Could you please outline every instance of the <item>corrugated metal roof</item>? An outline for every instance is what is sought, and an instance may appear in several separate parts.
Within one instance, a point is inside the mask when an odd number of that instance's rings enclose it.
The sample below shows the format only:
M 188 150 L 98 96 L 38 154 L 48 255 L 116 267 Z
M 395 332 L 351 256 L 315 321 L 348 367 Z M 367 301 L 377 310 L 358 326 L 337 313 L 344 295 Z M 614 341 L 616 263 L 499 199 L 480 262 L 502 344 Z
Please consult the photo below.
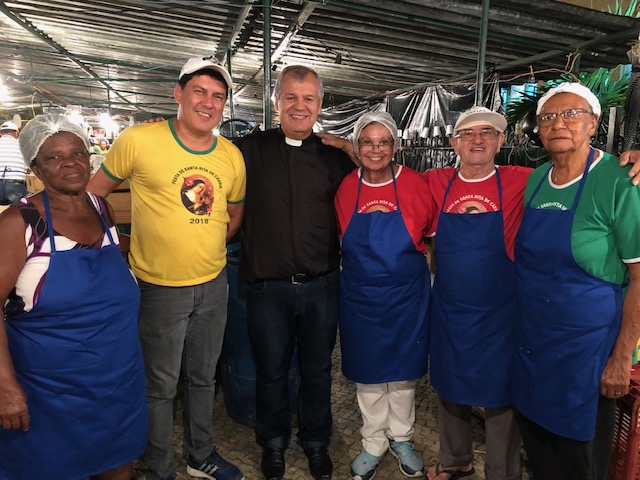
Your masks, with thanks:
M 0 113 L 5 116 L 20 112 L 26 119 L 50 105 L 79 106 L 139 118 L 152 115 L 171 115 L 176 110 L 172 95 L 179 70 L 189 56 L 212 54 L 224 62 L 230 49 L 234 91 L 235 117 L 260 121 L 262 114 L 263 80 L 264 6 L 261 0 L 190 1 L 102 0 L 28 0 L 0 2 L 0 78 L 8 89 L 7 99 L 0 98 Z M 418 88 L 435 83 L 474 82 L 482 9 L 481 0 L 370 0 L 270 1 L 272 62 L 278 70 L 270 73 L 274 80 L 281 66 L 300 62 L 316 69 L 323 78 L 326 91 L 325 106 L 342 103 L 348 99 L 378 96 L 390 91 Z M 486 60 L 488 69 L 499 71 L 504 79 L 533 70 L 566 69 L 568 65 L 585 70 L 627 63 L 626 52 L 640 31 L 640 20 L 604 13 L 554 0 L 492 0 L 490 7 Z

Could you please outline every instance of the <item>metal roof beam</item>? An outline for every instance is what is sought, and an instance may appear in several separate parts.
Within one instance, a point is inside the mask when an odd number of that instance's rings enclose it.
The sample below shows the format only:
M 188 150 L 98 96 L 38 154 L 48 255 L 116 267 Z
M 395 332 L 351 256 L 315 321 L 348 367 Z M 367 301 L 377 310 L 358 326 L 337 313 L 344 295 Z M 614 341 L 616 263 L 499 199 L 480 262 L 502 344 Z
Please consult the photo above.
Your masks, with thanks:
M 310 1 L 305 4 L 305 5 L 291 25 L 274 50 L 271 54 L 271 64 L 275 63 L 286 51 L 297 33 L 312 13 L 316 7 L 318 2 Z M 252 81 L 257 82 L 264 74 L 264 62 L 257 71 L 253 75 L 251 79 Z M 268 48 L 270 47 L 264 44 L 263 48 Z M 237 93 L 241 93 L 241 89 Z
M 63 47 L 54 41 L 48 36 L 34 26 L 28 21 L 21 18 L 10 9 L 6 5 L 4 1 L 0 1 L 0 12 L 4 14 L 11 20 L 29 32 L 77 65 L 86 73 L 95 78 L 99 77 L 88 67 L 82 62 L 74 57 Z M 101 80 L 96 80 L 108 90 L 114 93 L 125 102 L 135 107 L 135 105 L 127 99 L 123 97 L 115 90 L 111 88 L 109 84 Z
M 226 45 L 222 47 L 219 46 L 215 56 L 220 61 L 222 61 L 228 50 L 232 50 L 233 46 L 241 31 L 243 25 L 250 12 L 254 2 L 254 0 L 246 0 L 246 5 L 242 8 L 234 26 L 230 37 Z
M 521 66 L 530 65 L 536 62 L 555 57 L 566 53 L 569 48 L 573 51 L 578 51 L 587 47 L 596 46 L 605 43 L 610 43 L 619 40 L 634 38 L 638 36 L 640 28 L 635 27 L 616 33 L 602 36 L 590 40 L 584 41 L 562 50 L 553 50 L 523 58 L 495 66 L 496 71 L 508 69 Z M 440 82 L 432 82 L 396 90 L 386 93 L 391 93 L 396 94 L 424 88 L 436 84 L 445 82 L 448 83 L 453 83 L 474 78 L 476 74 L 475 71 L 457 77 L 444 80 Z
M 325 0 L 325 4 L 364 13 L 370 15 L 374 14 L 384 18 L 390 18 L 410 24 L 429 27 L 435 31 L 441 31 L 450 34 L 459 34 L 479 38 L 479 28 L 470 22 L 466 24 L 425 17 L 421 17 L 405 12 L 397 5 L 395 10 L 386 9 L 383 7 L 391 2 L 374 2 L 370 5 L 364 5 L 345 0 Z M 499 32 L 494 29 L 487 34 L 487 40 L 507 43 L 511 45 L 519 45 L 536 48 L 550 50 L 562 48 L 562 45 L 555 42 L 543 41 L 530 38 L 530 34 L 520 36 Z M 480 2 L 477 8 L 481 8 Z

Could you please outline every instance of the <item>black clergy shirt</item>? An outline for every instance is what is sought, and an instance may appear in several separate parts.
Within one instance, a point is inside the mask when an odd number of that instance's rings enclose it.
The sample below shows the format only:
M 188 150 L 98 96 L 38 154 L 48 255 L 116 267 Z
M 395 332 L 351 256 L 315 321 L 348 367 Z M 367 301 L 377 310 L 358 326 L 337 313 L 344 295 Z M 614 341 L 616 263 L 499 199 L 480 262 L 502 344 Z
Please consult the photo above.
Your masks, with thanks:
M 235 141 L 245 159 L 247 174 L 246 198 L 242 231 L 242 247 L 240 261 L 240 278 L 249 282 L 264 280 L 290 279 L 294 275 L 301 273 L 313 277 L 335 269 L 339 266 L 339 239 L 333 200 L 341 181 L 355 166 L 347 154 L 340 150 L 323 144 L 319 138 L 313 134 L 302 142 L 301 146 L 288 145 L 280 128 L 248 135 Z

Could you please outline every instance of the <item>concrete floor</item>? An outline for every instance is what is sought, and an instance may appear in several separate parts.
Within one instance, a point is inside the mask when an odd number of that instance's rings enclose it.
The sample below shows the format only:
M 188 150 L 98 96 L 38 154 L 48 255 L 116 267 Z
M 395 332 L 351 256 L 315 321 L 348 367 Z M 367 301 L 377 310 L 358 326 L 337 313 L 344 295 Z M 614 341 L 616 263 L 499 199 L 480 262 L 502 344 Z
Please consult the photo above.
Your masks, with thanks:
M 355 396 L 355 385 L 344 377 L 340 370 L 340 356 L 338 346 L 334 351 L 334 363 L 332 397 L 332 404 L 334 419 L 334 433 L 329 449 L 334 465 L 334 480 L 350 480 L 350 463 L 361 450 L 361 441 L 360 432 L 361 420 Z M 262 480 L 260 469 L 260 461 L 261 451 L 255 442 L 252 428 L 236 422 L 229 415 L 225 407 L 223 392 L 219 389 L 217 393 L 213 415 L 216 432 L 215 442 L 222 456 L 239 467 L 245 475 L 246 480 Z M 426 467 L 436 463 L 438 448 L 437 421 L 437 396 L 425 377 L 419 383 L 416 394 L 416 419 L 414 441 L 416 450 L 421 453 Z M 286 465 L 285 480 L 311 480 L 306 459 L 301 447 L 292 441 L 285 457 Z M 466 478 L 470 480 L 484 480 L 484 431 L 481 417 L 474 417 L 473 429 L 476 473 Z M 192 478 L 184 472 L 186 463 L 182 448 L 182 426 L 181 399 L 176 399 L 174 446 L 178 468 L 178 478 L 183 480 Z M 397 461 L 391 454 L 387 454 L 378 467 L 375 479 L 388 480 L 399 480 L 407 478 L 399 471 Z M 137 479 L 144 480 L 144 464 L 140 461 L 135 463 Z M 529 475 L 524 471 L 523 480 L 529 479 Z

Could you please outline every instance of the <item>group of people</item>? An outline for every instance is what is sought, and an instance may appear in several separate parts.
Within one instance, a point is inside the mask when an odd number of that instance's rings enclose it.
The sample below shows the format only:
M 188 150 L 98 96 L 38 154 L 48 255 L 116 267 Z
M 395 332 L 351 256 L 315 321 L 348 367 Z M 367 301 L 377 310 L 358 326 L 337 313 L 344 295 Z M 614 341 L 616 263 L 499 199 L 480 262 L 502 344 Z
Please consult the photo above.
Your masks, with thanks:
M 577 83 L 567 83 L 550 90 L 538 101 L 537 116 L 541 139 L 552 160 L 534 171 L 516 166 L 495 166 L 494 159 L 502 144 L 507 123 L 502 115 L 479 106 L 464 112 L 455 124 L 451 144 L 460 161 L 460 167 L 426 171 L 426 184 L 409 183 L 412 171 L 389 163 L 397 145 L 395 122 L 385 113 L 366 113 L 354 127 L 353 145 L 332 138 L 332 143 L 354 151 L 363 167 L 343 181 L 335 200 L 342 235 L 341 340 L 344 374 L 357 383 L 357 394 L 363 420 L 363 450 L 352 463 L 352 478 L 369 480 L 387 449 L 397 457 L 405 476 L 423 476 L 425 466 L 410 446 L 398 453 L 398 446 L 410 441 L 415 419 L 415 382 L 424 372 L 428 353 L 430 379 L 438 395 L 439 463 L 426 471 L 430 480 L 454 480 L 474 474 L 470 415 L 474 406 L 484 407 L 486 439 L 485 479 L 512 480 L 521 479 L 520 447 L 523 442 L 535 479 L 605 479 L 610 458 L 616 399 L 627 394 L 633 349 L 640 334 L 640 244 L 636 241 L 640 232 L 640 192 L 615 157 L 589 146 L 601 113 L 599 101 L 589 89 Z M 423 333 L 429 286 L 423 277 L 424 260 L 405 261 L 423 250 L 422 235 L 432 236 L 435 276 L 430 300 L 429 335 Z
M 493 164 L 507 128 L 504 116 L 477 106 L 461 114 L 451 140 L 461 167 L 433 170 L 423 175 L 392 162 L 399 145 L 395 120 L 385 112 L 368 112 L 357 121 L 351 141 L 313 132 L 324 94 L 321 78 L 307 66 L 286 66 L 276 80 L 274 99 L 281 126 L 238 139 L 235 145 L 212 131 L 220 122 L 233 79 L 212 57 L 193 57 L 185 63 L 173 92 L 179 109 L 176 118 L 127 128 L 115 141 L 99 171 L 89 179 L 89 140 L 81 129 L 60 115 L 41 115 L 28 122 L 20 136 L 21 155 L 46 187 L 42 193 L 20 200 L 0 216 L 0 297 L 5 313 L 0 328 L 0 470 L 8 480 L 27 478 L 130 480 L 133 460 L 143 453 L 148 480 L 176 479 L 173 445 L 173 403 L 181 371 L 184 376 L 184 447 L 189 475 L 214 480 L 242 480 L 242 472 L 216 452 L 212 417 L 216 369 L 226 322 L 227 287 L 224 244 L 241 230 L 240 278 L 247 282 L 248 331 L 256 362 L 256 441 L 262 449 L 261 470 L 266 480 L 284 479 L 286 450 L 291 440 L 288 378 L 291 356 L 297 351 L 300 376 L 297 435 L 314 480 L 332 479 L 331 355 L 340 324 L 343 373 L 355 382 L 362 419 L 362 451 L 351 463 L 354 480 L 371 480 L 384 453 L 391 451 L 405 476 L 455 480 L 474 473 L 470 415 L 472 406 L 484 406 L 487 437 L 486 479 L 521 479 L 520 432 L 536 479 L 604 479 L 612 433 L 613 399 L 627 392 L 632 350 L 640 333 L 639 218 L 640 191 L 614 157 L 589 147 L 601 110 L 595 95 L 573 82 L 550 90 L 538 103 L 540 137 L 552 156 L 549 164 L 534 170 Z M 429 356 L 431 380 L 438 394 L 439 463 L 427 470 L 413 443 L 416 381 L 426 373 Z M 127 266 L 121 255 L 113 215 L 103 198 L 127 178 L 132 191 L 132 227 Z M 436 273 L 432 290 L 424 239 L 432 236 Z

